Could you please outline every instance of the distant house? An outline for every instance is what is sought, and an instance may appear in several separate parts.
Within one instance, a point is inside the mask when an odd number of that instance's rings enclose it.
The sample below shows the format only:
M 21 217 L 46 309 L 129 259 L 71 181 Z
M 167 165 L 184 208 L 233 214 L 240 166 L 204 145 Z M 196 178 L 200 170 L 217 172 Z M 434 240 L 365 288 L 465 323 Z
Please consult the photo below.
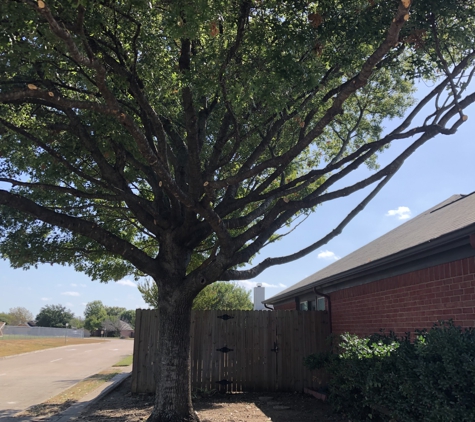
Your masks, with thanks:
M 123 337 L 134 338 L 134 330 L 132 326 L 128 323 L 124 321 L 120 320 L 105 320 L 102 324 L 101 329 L 96 331 L 95 334 L 96 336 L 111 337 Z
M 347 332 L 365 335 L 376 332 L 380 329 L 392 330 L 399 334 L 424 328 L 429 328 L 439 320 L 453 319 L 458 326 L 475 327 L 475 193 L 467 195 L 455 195 L 451 197 L 363 247 L 263 302 L 274 305 L 274 309 L 314 309 L 327 310 L 330 314 L 333 332 L 337 334 Z
M 20 323 L 14 326 L 18 327 L 27 327 L 25 328 L 31 327 L 35 327 L 36 325 L 36 321 L 32 320 L 33 321 L 23 322 Z

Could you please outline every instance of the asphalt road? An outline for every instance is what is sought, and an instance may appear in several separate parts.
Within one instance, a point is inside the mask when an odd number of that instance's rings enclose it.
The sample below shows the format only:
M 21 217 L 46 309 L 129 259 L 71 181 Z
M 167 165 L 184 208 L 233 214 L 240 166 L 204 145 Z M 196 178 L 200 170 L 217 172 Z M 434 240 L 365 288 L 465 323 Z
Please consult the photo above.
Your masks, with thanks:
M 109 340 L 98 343 L 83 344 L 51 349 L 0 359 L 0 421 L 5 421 L 15 414 L 33 405 L 41 403 L 65 390 L 76 383 L 89 376 L 97 373 L 111 366 L 124 357 L 133 353 L 133 340 Z

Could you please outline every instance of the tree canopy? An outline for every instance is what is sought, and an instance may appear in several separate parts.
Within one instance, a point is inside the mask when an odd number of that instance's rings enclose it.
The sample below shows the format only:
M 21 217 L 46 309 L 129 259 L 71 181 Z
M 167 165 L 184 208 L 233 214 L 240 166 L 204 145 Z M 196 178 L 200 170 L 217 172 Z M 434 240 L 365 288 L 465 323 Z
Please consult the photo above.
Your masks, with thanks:
M 156 363 L 157 397 L 150 421 L 194 420 L 189 387 L 189 332 L 191 305 L 199 292 L 216 281 L 251 279 L 271 266 L 285 264 L 314 251 L 340 233 L 392 177 L 411 154 L 436 135 L 451 135 L 468 119 L 463 110 L 475 101 L 470 83 L 473 74 L 475 2 L 454 0 L 419 1 L 403 0 L 326 0 L 322 1 L 222 0 L 3 0 L 0 4 L 0 252 L 16 268 L 28 268 L 39 263 L 68 264 L 100 281 L 117 280 L 129 274 L 152 277 L 158 288 L 160 339 Z M 290 227 L 321 204 L 361 191 L 365 194 L 335 228 L 330 228 L 327 235 L 308 245 L 299 245 L 287 256 L 253 259 L 263 248 L 282 237 L 282 228 Z M 392 143 L 404 142 L 405 150 L 380 168 L 376 157 Z M 432 88 L 416 105 L 412 96 L 417 79 L 432 80 Z M 355 171 L 366 164 L 373 170 L 370 176 L 355 181 Z M 384 122 L 392 117 L 402 119 L 395 129 L 384 131 Z
M 0 315 L 0 322 L 4 322 L 8 325 L 10 324 L 11 318 L 9 314 L 7 313 L 1 312 Z
M 235 283 L 223 282 L 216 282 L 204 288 L 195 298 L 193 302 L 192 309 L 197 310 L 253 310 L 253 304 L 250 299 L 250 292 Z M 153 308 L 159 308 L 159 301 L 158 288 L 156 284 L 148 280 L 138 284 L 138 288 L 145 302 Z
M 135 328 L 135 322 L 136 314 L 135 310 L 125 310 L 119 315 L 119 319 L 128 323 L 134 328 Z
M 71 322 L 74 317 L 73 312 L 62 305 L 46 305 L 40 309 L 40 311 L 36 317 L 36 322 L 37 326 L 46 327 L 66 328 L 66 324 L 71 325 Z
M 103 2 L 43 1 L 2 1 L 0 122 L 2 126 L 0 181 L 12 188 L 0 190 L 3 232 L 0 252 L 16 267 L 27 267 L 42 262 L 67 263 L 101 281 L 117 279 L 131 273 L 159 276 L 166 271 L 164 233 L 172 231 L 186 271 L 209 281 L 250 278 L 270 266 L 294 260 L 323 244 L 318 242 L 290 256 L 267 260 L 246 271 L 235 270 L 276 237 L 274 232 L 317 205 L 375 184 L 374 192 L 382 187 L 412 151 L 435 135 L 453 133 L 465 118 L 462 109 L 472 102 L 472 97 L 461 98 L 467 80 L 463 72 L 472 59 L 473 36 L 470 30 L 474 12 L 471 2 L 423 2 L 409 11 L 409 2 L 367 1 L 309 3 L 305 2 L 178 2 L 150 7 L 146 1 Z M 414 137 L 414 143 L 396 160 L 363 181 L 329 193 L 333 184 L 366 162 L 374 166 L 374 156 L 392 141 Z M 412 102 L 411 89 L 415 77 L 433 77 L 448 74 L 397 128 L 383 137 L 383 119 L 402 115 Z M 410 128 L 416 114 L 432 99 L 437 103 L 429 120 Z
M 80 316 L 74 316 L 71 320 L 71 327 L 75 329 L 80 329 L 85 328 L 84 326 L 85 322 L 84 318 Z
M 84 323 L 84 327 L 88 330 L 92 332 L 101 329 L 103 321 L 107 319 L 108 315 L 105 307 L 101 301 L 97 300 L 92 302 L 87 303 L 85 308 L 84 315 L 85 319 Z
M 105 306 L 105 307 L 108 317 L 120 317 L 123 313 L 127 311 L 127 309 L 123 307 L 113 306 Z
M 33 314 L 27 309 L 23 307 L 15 307 L 9 309 L 8 316 L 9 321 L 4 321 L 6 322 L 10 325 L 14 325 L 12 326 L 18 325 L 25 324 L 28 322 L 33 320 Z
M 253 304 L 250 299 L 250 291 L 247 291 L 245 288 L 234 283 L 224 282 L 217 282 L 208 286 L 199 293 L 193 302 L 193 309 L 198 310 L 253 310 Z

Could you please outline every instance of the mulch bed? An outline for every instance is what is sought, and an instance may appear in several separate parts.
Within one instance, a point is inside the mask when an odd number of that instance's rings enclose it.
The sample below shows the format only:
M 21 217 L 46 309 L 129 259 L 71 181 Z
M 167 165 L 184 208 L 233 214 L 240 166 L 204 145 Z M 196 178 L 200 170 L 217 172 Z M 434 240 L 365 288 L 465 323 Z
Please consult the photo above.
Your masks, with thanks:
M 222 394 L 218 393 L 201 395 L 194 398 L 194 407 L 202 422 L 262 422 L 266 421 L 283 422 L 298 422 L 302 421 L 317 422 L 348 422 L 348 419 L 333 413 L 329 405 L 320 401 L 309 395 L 294 393 L 261 393 Z M 151 413 L 153 405 L 153 395 L 143 394 L 131 394 L 130 378 L 119 387 L 90 408 L 76 420 L 82 421 L 105 422 L 126 422 L 145 421 Z

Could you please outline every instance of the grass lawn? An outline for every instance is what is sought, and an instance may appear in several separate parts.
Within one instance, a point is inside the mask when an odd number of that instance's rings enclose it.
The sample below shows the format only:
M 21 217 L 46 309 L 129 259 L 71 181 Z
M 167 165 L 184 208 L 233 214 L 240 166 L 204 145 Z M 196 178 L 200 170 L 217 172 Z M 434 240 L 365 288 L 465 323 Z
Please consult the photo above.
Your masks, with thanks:
M 114 367 L 123 367 L 131 365 L 133 360 L 133 355 L 131 355 L 124 358 L 120 361 L 117 363 L 112 366 Z
M 27 338 L 23 337 L 16 339 L 11 336 L 7 337 L 0 337 L 0 357 L 10 356 L 13 355 L 30 352 L 68 345 L 72 345 L 90 343 L 97 343 L 105 340 L 93 339 L 71 338 L 66 339 L 63 337 L 51 338 L 41 337 Z

